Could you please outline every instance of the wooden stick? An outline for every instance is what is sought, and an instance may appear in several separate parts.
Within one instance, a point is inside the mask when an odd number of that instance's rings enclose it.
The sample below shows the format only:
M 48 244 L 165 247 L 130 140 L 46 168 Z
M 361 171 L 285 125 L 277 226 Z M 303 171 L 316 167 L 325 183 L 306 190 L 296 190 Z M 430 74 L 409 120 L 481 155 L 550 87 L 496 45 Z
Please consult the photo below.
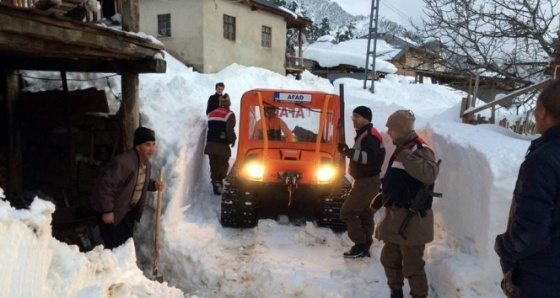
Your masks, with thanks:
M 155 231 L 154 250 L 153 271 L 153 275 L 157 278 L 158 273 L 157 266 L 158 268 L 159 246 L 159 230 L 161 213 L 162 195 L 162 191 L 158 189 L 157 196 L 157 205 L 156 214 Z M 163 174 L 161 169 L 159 169 L 158 174 L 158 182 L 163 182 Z

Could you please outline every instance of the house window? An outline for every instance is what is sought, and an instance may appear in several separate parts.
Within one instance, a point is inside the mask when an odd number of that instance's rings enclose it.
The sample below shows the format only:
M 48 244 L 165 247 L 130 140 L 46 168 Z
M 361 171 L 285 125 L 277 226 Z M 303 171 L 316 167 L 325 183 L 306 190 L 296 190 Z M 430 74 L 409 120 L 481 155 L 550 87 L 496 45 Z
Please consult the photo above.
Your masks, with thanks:
M 224 38 L 235 41 L 235 36 L 236 26 L 235 21 L 236 23 L 236 18 L 232 16 L 226 15 L 224 13 L 223 18 L 223 24 Z
M 262 38 L 261 43 L 262 47 L 266 47 L 271 48 L 271 27 L 263 26 L 262 27 Z
M 168 14 L 157 15 L 158 21 L 158 37 L 171 37 L 171 16 L 172 15 Z

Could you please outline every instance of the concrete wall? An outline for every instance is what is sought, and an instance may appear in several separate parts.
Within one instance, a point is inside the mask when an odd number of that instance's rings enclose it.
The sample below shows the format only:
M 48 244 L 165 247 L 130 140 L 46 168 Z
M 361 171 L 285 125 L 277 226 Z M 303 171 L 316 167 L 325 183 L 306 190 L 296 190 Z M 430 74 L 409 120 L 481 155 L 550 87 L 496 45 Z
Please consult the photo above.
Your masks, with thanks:
M 233 63 L 237 63 L 242 65 L 259 67 L 283 74 L 285 73 L 284 62 L 285 55 L 286 23 L 283 17 L 259 10 L 253 11 L 247 6 L 225 0 L 218 0 L 214 1 L 204 1 L 204 38 L 204 73 L 211 73 L 219 71 Z M 223 37 L 223 14 L 236 17 L 236 41 L 228 40 Z M 271 48 L 261 47 L 261 36 L 262 26 L 272 27 Z
M 190 66 L 193 66 L 196 70 L 203 71 L 203 13 L 203 3 L 209 3 L 214 1 L 200 0 L 176 0 L 172 1 L 150 0 L 140 0 L 140 31 L 153 36 L 157 37 L 157 15 L 171 13 L 171 37 L 158 37 L 161 42 L 165 44 L 166 50 L 179 60 Z
M 165 44 L 166 50 L 181 61 L 201 72 L 208 73 L 217 72 L 234 63 L 243 65 L 260 67 L 283 74 L 285 73 L 284 63 L 285 55 L 286 23 L 283 17 L 259 10 L 253 11 L 247 6 L 227 0 L 177 0 L 173 1 L 153 0 L 140 0 L 140 31 L 150 35 L 157 36 L 157 15 L 171 13 L 171 37 L 158 37 Z M 223 37 L 223 14 L 236 17 L 236 41 L 231 41 Z M 272 27 L 271 48 L 261 47 L 261 36 L 262 26 Z

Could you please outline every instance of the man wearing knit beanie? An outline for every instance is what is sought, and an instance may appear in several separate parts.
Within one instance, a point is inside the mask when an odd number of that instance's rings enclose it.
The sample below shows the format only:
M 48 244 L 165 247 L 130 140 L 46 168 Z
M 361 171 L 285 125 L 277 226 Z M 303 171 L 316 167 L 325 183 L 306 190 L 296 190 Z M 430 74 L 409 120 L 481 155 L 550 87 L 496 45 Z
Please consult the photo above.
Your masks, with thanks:
M 340 218 L 346 224 L 349 238 L 356 244 L 351 249 L 342 255 L 346 258 L 355 258 L 370 257 L 369 249 L 373 242 L 374 221 L 373 218 L 374 213 L 370 205 L 373 198 L 378 194 L 380 187 L 380 179 L 379 175 L 385 156 L 385 150 L 382 138 L 380 134 L 373 126 L 371 122 L 372 116 L 372 112 L 368 107 L 360 106 L 353 110 L 352 121 L 356 130 L 356 135 L 354 144 L 351 149 L 345 144 L 338 144 L 338 151 L 343 155 L 350 159 L 349 166 L 349 173 L 354 179 L 351 189 L 342 207 L 340 214 Z
M 415 117 L 411 111 L 407 110 L 399 110 L 391 114 L 389 118 L 388 118 L 386 126 L 390 129 L 400 134 L 405 135 L 413 131 L 414 127 Z
M 139 221 L 144 209 L 147 191 L 163 190 L 165 186 L 163 182 L 151 180 L 151 165 L 149 161 L 154 155 L 156 148 L 155 132 L 149 128 L 139 127 L 134 132 L 133 148 L 115 157 L 103 167 L 94 187 L 90 199 L 92 207 L 98 214 L 100 234 L 106 248 L 111 249 L 125 243 L 133 234 L 134 222 Z
M 372 111 L 368 107 L 362 106 L 358 106 L 353 110 L 353 114 L 357 114 L 361 116 L 370 122 L 371 122 L 372 118 Z
M 403 226 L 412 202 L 418 194 L 426 193 L 425 189 L 432 191 L 439 171 L 439 167 L 435 160 L 434 153 L 427 143 L 418 136 L 413 128 L 415 119 L 414 114 L 409 110 L 398 110 L 389 117 L 386 125 L 388 129 L 387 133 L 391 138 L 396 148 L 390 159 L 383 181 L 382 192 L 382 202 L 386 211 L 375 232 L 375 237 L 385 243 L 381 254 L 381 262 L 384 267 L 391 293 L 391 297 L 403 297 L 402 287 L 404 282 L 404 276 L 408 279 L 411 297 L 427 297 L 429 288 L 424 267 L 425 263 L 423 259 L 425 244 L 433 241 L 433 214 L 431 209 L 432 197 L 427 198 L 424 206 L 410 217 L 408 224 Z

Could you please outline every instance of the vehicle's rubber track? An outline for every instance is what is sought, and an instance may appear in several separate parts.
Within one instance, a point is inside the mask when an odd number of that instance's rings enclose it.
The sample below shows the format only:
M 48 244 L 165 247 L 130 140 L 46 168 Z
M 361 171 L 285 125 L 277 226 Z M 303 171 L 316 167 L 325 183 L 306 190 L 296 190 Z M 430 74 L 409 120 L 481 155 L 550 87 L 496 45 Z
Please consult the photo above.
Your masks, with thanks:
M 244 228 L 251 228 L 256 226 L 258 222 L 256 211 L 256 203 L 253 195 L 248 192 L 242 192 L 235 186 L 234 181 L 231 176 L 228 176 L 222 195 L 221 208 L 221 215 L 220 219 L 221 225 L 225 227 Z
M 319 207 L 319 217 L 317 221 L 317 224 L 322 227 L 327 227 L 331 228 L 334 232 L 342 232 L 346 231 L 346 226 L 340 219 L 340 212 L 343 204 L 350 190 L 351 186 L 350 182 L 344 177 L 343 183 L 343 187 L 341 196 L 325 196 L 321 198 L 321 204 Z

